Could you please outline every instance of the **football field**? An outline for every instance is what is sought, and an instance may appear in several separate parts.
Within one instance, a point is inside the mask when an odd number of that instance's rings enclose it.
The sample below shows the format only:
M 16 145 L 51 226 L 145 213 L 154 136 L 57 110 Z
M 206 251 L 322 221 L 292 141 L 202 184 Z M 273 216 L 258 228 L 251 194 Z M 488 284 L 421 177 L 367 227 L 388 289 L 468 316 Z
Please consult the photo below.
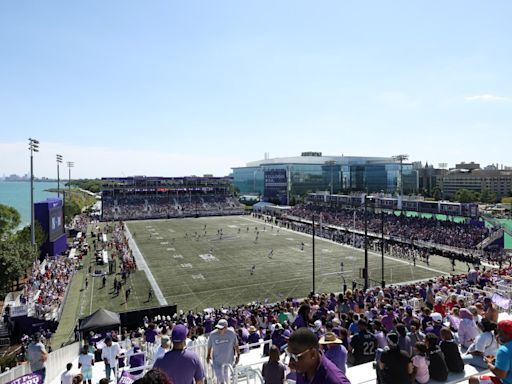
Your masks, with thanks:
M 179 310 L 202 310 L 208 308 L 267 300 L 273 302 L 288 297 L 305 297 L 312 289 L 312 236 L 269 225 L 249 216 L 218 217 L 139 221 L 127 222 L 128 227 L 157 284 L 169 304 L 177 304 Z M 339 292 L 342 288 L 344 278 L 350 289 L 353 279 L 361 284 L 360 270 L 364 265 L 364 251 L 325 240 L 317 237 L 315 241 L 315 264 L 316 292 Z M 387 284 L 424 279 L 452 271 L 449 260 L 437 256 L 431 258 L 430 267 L 418 261 L 416 267 L 407 261 L 389 257 L 385 257 L 385 279 Z M 369 251 L 369 276 L 374 285 L 381 280 L 381 256 Z M 457 263 L 456 272 L 467 272 L 466 264 Z M 343 275 L 341 271 L 341 262 L 343 262 Z

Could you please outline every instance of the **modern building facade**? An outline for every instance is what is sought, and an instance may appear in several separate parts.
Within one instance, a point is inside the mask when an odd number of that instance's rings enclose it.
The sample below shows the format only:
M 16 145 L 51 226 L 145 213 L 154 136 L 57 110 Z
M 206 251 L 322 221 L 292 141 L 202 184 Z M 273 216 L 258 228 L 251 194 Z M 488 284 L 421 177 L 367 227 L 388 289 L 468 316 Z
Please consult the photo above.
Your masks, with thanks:
M 456 192 L 461 189 L 465 189 L 480 193 L 482 190 L 487 189 L 496 194 L 497 199 L 508 196 L 512 190 L 512 170 L 484 169 L 480 169 L 479 164 L 469 163 L 456 164 L 456 169 L 452 169 L 442 178 L 442 192 L 444 198 L 453 198 Z
M 305 196 L 309 193 L 319 191 L 328 191 L 333 194 L 354 191 L 396 193 L 400 186 L 400 164 L 391 157 L 324 156 L 319 152 L 303 152 L 301 156 L 266 159 L 247 163 L 246 167 L 233 167 L 233 181 L 235 186 L 243 194 L 258 194 L 265 197 L 265 175 L 269 173 L 276 174 L 277 170 L 285 171 L 287 199 L 292 199 L 298 196 Z M 412 164 L 404 163 L 402 167 L 404 194 L 415 193 L 418 188 L 418 181 L 417 172 L 413 169 Z

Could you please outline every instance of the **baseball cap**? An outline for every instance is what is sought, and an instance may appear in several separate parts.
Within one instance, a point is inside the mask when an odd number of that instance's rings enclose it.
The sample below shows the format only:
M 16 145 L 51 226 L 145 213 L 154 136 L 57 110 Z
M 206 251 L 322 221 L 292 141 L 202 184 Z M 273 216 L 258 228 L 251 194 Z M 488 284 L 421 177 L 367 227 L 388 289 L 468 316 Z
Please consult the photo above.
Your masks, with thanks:
M 435 312 L 431 314 L 431 317 L 434 322 L 442 322 L 442 315 L 440 313 L 436 312 Z
M 512 320 L 503 320 L 498 323 L 498 329 L 501 329 L 508 337 L 512 338 Z
M 188 332 L 188 330 L 186 326 L 182 324 L 177 324 L 173 329 L 171 335 L 172 341 L 175 342 L 182 342 L 186 340 Z
M 228 324 L 227 320 L 223 319 L 220 319 L 215 327 L 218 329 L 224 329 L 228 327 Z

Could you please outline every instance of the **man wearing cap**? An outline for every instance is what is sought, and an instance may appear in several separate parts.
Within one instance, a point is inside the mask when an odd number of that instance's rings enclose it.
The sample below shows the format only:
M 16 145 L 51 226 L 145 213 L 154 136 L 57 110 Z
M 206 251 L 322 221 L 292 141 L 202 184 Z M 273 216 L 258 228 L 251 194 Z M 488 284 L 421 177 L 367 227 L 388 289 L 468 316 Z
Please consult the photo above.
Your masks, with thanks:
M 102 358 L 105 364 L 105 369 L 106 379 L 110 381 L 111 373 L 112 369 L 114 372 L 114 376 L 116 373 L 117 364 L 117 360 L 119 357 L 120 351 L 120 347 L 118 343 L 112 341 L 112 337 L 108 335 L 105 339 L 105 347 L 102 348 L 101 358 Z
M 41 340 L 42 338 L 41 333 L 37 332 L 32 336 L 32 341 L 29 345 L 27 351 L 27 358 L 30 364 L 31 369 L 33 373 L 36 373 L 42 376 L 42 382 L 44 383 L 45 378 L 46 374 L 46 362 L 48 358 L 48 353 L 44 345 Z
M 487 363 L 487 368 L 491 371 L 493 375 L 475 376 L 470 377 L 469 384 L 502 384 L 500 383 L 508 384 L 512 384 L 512 320 L 503 320 L 498 323 L 497 332 L 498 338 L 501 345 L 496 354 L 495 360 L 490 357 L 486 357 Z
M 345 374 L 346 372 L 347 354 L 347 350 L 343 345 L 341 340 L 332 332 L 328 332 L 320 338 L 319 343 L 321 346 L 325 346 L 328 349 L 324 352 L 324 356 L 328 358 L 332 362 Z
M 204 371 L 198 355 L 194 352 L 185 349 L 188 330 L 186 326 L 182 324 L 177 324 L 172 331 L 171 337 L 173 345 L 173 349 L 169 351 L 155 362 L 154 367 L 160 369 L 167 374 L 173 384 L 189 384 L 194 382 L 197 384 L 203 384 L 204 380 Z
M 207 364 L 209 364 L 212 360 L 213 369 L 217 378 L 218 384 L 224 384 L 226 381 L 222 367 L 225 364 L 234 364 L 232 363 L 238 364 L 240 356 L 240 352 L 238 344 L 238 340 L 236 334 L 232 330 L 228 329 L 228 322 L 224 319 L 217 321 L 216 330 L 211 333 L 208 339 Z
M 291 334 L 289 341 L 288 348 L 286 352 L 289 359 L 289 368 L 297 372 L 296 384 L 350 384 L 350 382 L 339 368 L 320 352 L 318 340 L 315 334 L 310 329 L 302 327 L 298 329 Z

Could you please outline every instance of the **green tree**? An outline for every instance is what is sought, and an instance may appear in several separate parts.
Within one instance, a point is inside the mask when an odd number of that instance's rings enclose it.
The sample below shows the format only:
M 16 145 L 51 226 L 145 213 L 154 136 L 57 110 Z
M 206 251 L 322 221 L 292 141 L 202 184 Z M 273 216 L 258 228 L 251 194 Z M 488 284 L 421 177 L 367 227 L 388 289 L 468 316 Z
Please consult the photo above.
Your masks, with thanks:
M 72 218 L 77 215 L 81 213 L 82 209 L 79 203 L 76 199 L 72 198 L 66 198 L 64 205 L 64 219 L 66 223 L 67 223 L 71 222 Z
M 1 204 L 0 205 L 0 239 L 13 233 L 15 229 L 20 225 L 21 219 L 19 212 L 15 208 Z
M 482 190 L 480 194 L 480 201 L 483 203 L 491 204 L 496 202 L 497 198 L 496 194 L 489 189 L 487 188 L 486 188 Z
M 40 224 L 36 219 L 35 224 L 35 238 L 37 249 L 40 249 L 42 245 L 47 241 L 47 235 Z M 31 243 L 31 229 L 30 224 L 21 230 L 16 233 L 16 238 L 19 242 L 24 243 Z
M 439 187 L 435 187 L 433 191 L 433 192 L 432 196 L 435 201 L 437 201 L 441 200 L 442 196 L 442 193 L 440 188 Z
M 467 189 L 461 189 L 457 190 L 454 197 L 455 201 L 457 201 L 461 203 L 467 203 L 474 202 L 478 201 L 480 197 L 478 193 Z
M 30 242 L 21 242 L 14 236 L 11 237 L 0 242 L 0 289 L 4 294 L 10 290 L 13 283 L 18 281 L 19 278 L 24 275 L 25 271 L 38 256 L 38 252 L 31 246 Z

